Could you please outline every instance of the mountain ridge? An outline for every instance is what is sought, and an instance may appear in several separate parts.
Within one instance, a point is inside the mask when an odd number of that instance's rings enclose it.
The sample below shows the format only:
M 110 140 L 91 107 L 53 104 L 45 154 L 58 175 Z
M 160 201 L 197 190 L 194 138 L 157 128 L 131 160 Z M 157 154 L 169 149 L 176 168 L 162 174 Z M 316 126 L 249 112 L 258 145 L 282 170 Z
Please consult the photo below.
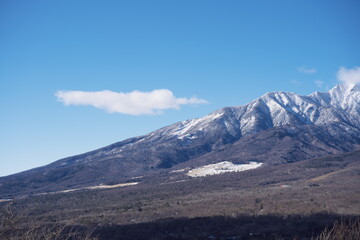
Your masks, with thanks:
M 8 176 L 0 178 L 0 192 L 8 193 L 23 192 L 35 192 L 39 190 L 55 190 L 64 185 L 75 187 L 103 183 L 109 181 L 127 181 L 134 177 L 150 173 L 155 173 L 190 164 L 195 166 L 227 160 L 236 163 L 245 163 L 255 159 L 268 165 L 281 164 L 337 153 L 356 150 L 360 147 L 360 86 L 337 85 L 328 92 L 321 93 L 317 92 L 304 96 L 289 92 L 269 92 L 247 104 L 241 106 L 221 108 L 201 118 L 192 119 L 180 122 L 164 127 L 145 135 L 124 140 L 96 150 L 58 160 L 45 166 Z M 14 190 L 8 191 L 9 186 Z M 49 182 L 53 184 L 45 186 Z M 277 148 L 282 145 L 282 149 Z

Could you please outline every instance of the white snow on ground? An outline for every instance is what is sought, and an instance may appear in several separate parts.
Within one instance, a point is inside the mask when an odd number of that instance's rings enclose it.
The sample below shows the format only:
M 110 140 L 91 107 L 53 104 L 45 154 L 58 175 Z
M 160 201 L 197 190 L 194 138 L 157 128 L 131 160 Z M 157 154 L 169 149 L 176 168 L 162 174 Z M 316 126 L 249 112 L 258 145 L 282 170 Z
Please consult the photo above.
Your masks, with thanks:
M 80 188 L 70 189 L 53 192 L 41 193 L 35 195 L 38 195 L 56 194 L 58 193 L 67 193 L 82 190 L 90 190 L 103 189 L 107 189 L 123 187 L 128 186 L 136 185 L 140 182 L 132 182 L 128 183 L 124 183 L 112 185 L 102 185 L 92 186 Z
M 169 173 L 176 173 L 183 172 L 187 170 L 189 170 L 189 168 L 183 168 L 185 169 L 174 170 Z
M 142 176 L 139 176 L 130 178 L 131 179 L 140 179 L 144 177 Z
M 129 183 L 124 183 L 112 185 L 102 185 L 87 187 L 83 189 L 91 189 L 89 190 L 98 189 L 106 189 L 115 188 L 129 186 L 136 185 L 139 183 L 137 182 L 133 182 Z
M 244 171 L 257 168 L 261 166 L 262 164 L 263 163 L 251 162 L 247 164 L 234 164 L 228 161 L 224 161 L 214 164 L 206 165 L 201 167 L 190 170 L 187 174 L 188 176 L 193 177 L 203 177 L 209 175 L 213 175 L 220 174 L 228 172 L 237 172 Z
M 188 180 L 177 180 L 179 181 L 170 182 L 160 183 L 160 185 L 163 185 L 177 183 L 190 181 Z

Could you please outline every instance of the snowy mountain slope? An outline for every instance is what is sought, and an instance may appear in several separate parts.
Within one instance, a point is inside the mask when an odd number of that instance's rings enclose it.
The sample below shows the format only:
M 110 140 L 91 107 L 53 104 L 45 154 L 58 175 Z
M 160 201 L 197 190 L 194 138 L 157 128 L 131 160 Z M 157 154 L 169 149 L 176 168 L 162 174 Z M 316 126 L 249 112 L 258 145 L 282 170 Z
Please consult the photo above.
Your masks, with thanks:
M 29 191 L 61 189 L 61 186 L 76 187 L 99 184 L 110 181 L 123 181 L 152 172 L 187 164 L 193 164 L 197 166 L 224 161 L 229 161 L 241 163 L 255 159 L 270 165 L 302 160 L 338 152 L 356 150 L 360 145 L 360 86 L 337 85 L 328 92 L 322 93 L 317 92 L 307 96 L 300 95 L 288 92 L 270 92 L 251 102 L 242 106 L 222 108 L 202 118 L 183 121 L 160 129 L 146 135 L 125 140 L 94 151 L 60 160 L 46 166 L 6 177 L 0 178 L 0 193 L 14 193 L 21 192 L 25 189 Z
M 216 111 L 202 118 L 183 121 L 158 130 L 144 136 L 126 141 L 110 146 L 111 150 L 104 149 L 106 153 L 111 155 L 120 153 L 127 150 L 132 150 L 138 146 L 143 146 L 149 143 L 154 145 L 150 148 L 157 151 L 159 147 L 155 144 L 167 143 L 175 141 L 180 145 L 196 144 L 198 142 L 208 142 L 212 148 L 217 146 L 236 141 L 243 136 L 260 132 L 275 127 L 290 125 L 298 126 L 299 125 L 311 124 L 324 127 L 334 125 L 351 135 L 358 136 L 360 125 L 360 86 L 354 86 L 350 87 L 343 85 L 339 85 L 326 93 L 321 93 L 317 92 L 307 96 L 303 96 L 287 92 L 274 92 L 268 93 L 244 106 L 234 107 L 227 107 Z
M 348 128 L 357 130 L 360 126 L 360 86 L 354 86 L 338 85 L 326 93 L 321 93 L 317 92 L 307 96 L 302 96 L 294 93 L 284 92 L 272 92 L 268 93 L 246 105 L 237 107 L 224 108 L 213 113 L 203 118 L 185 121 L 179 126 L 170 126 L 171 132 L 167 129 L 166 133 L 175 135 L 179 138 L 195 138 L 194 134 L 201 132 L 206 132 L 212 124 L 223 124 L 227 132 L 234 136 L 244 136 L 248 134 L 262 131 L 273 127 L 277 127 L 287 125 L 297 125 L 312 124 L 320 126 L 336 123 Z

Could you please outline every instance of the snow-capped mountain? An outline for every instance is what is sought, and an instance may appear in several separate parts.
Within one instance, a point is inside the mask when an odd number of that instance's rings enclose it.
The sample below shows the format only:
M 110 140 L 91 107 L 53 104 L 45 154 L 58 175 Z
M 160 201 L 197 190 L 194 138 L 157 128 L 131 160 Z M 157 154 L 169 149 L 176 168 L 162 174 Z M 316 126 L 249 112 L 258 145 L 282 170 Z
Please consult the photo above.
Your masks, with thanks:
M 185 121 L 178 125 L 170 126 L 166 131 L 167 134 L 174 135 L 180 139 L 187 138 L 192 139 L 196 137 L 196 133 L 210 131 L 212 123 L 223 124 L 227 132 L 234 136 L 244 136 L 248 134 L 255 133 L 271 128 L 287 125 L 297 125 L 312 124 L 320 126 L 325 126 L 331 124 L 338 124 L 351 130 L 358 130 L 360 126 L 360 86 L 354 86 L 338 85 L 326 93 L 316 92 L 307 96 L 303 96 L 289 92 L 270 92 L 244 106 L 223 108 L 203 118 Z
M 334 153 L 354 150 L 360 147 L 360 85 L 337 85 L 328 92 L 318 92 L 305 96 L 289 92 L 270 92 L 243 106 L 227 107 L 215 111 L 204 117 L 176 123 L 143 136 L 128 139 L 94 151 L 60 160 L 46 166 L 7 177 L 0 178 L 0 192 L 14 192 L 32 188 L 43 189 L 59 189 L 57 185 L 82 186 L 92 183 L 102 183 L 108 181 L 124 180 L 163 169 L 191 166 L 224 161 L 239 162 L 259 161 L 269 165 L 302 160 Z M 6 190 L 10 186 L 12 191 Z

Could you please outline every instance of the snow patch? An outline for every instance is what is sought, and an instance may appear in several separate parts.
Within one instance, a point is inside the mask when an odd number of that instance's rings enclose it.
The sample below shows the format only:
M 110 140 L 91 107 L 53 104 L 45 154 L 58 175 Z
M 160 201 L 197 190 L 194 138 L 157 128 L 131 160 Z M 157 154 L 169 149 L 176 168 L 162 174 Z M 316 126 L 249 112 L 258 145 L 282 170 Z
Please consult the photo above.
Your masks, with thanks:
M 193 177 L 203 177 L 208 175 L 212 175 L 221 174 L 229 172 L 237 172 L 244 171 L 257 168 L 261 166 L 263 164 L 261 163 L 255 162 L 251 162 L 247 164 L 234 164 L 228 161 L 224 161 L 214 164 L 206 165 L 201 167 L 190 170 L 187 174 L 188 176 Z
M 184 169 L 174 170 L 169 173 L 176 173 L 183 172 L 189 169 L 185 168 Z
M 94 190 L 95 189 L 106 189 L 117 188 L 121 187 L 137 185 L 139 183 L 137 182 L 132 182 L 128 183 L 124 183 L 112 185 L 102 185 L 86 187 L 84 189 Z
M 190 180 L 177 180 L 179 181 L 170 182 L 160 183 L 159 185 L 173 184 L 175 183 L 186 182 Z
M 140 179 L 144 177 L 145 176 L 139 176 L 130 178 L 131 179 Z
M 132 182 L 128 183 L 123 183 L 112 185 L 101 185 L 93 186 L 78 188 L 63 190 L 52 192 L 50 192 L 35 194 L 39 196 L 42 195 L 55 194 L 62 193 L 66 193 L 78 191 L 83 190 L 88 190 L 105 189 L 117 188 L 121 187 L 137 185 L 140 182 Z

